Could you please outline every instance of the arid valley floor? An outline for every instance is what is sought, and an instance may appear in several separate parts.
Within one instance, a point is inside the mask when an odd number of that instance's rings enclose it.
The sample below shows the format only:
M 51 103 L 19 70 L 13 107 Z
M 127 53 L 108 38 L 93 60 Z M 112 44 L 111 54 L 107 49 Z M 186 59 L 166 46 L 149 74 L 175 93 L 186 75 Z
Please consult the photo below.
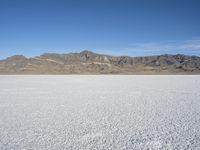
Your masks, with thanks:
M 185 149 L 200 150 L 200 76 L 196 75 L 97 75 L 8 75 L 2 75 L 0 78 L 0 150 L 15 149 L 33 149 L 37 150 L 47 149 L 54 150 L 59 149 L 78 150 L 99 149 L 97 150 L 110 149 L 114 150 L 145 149 Z

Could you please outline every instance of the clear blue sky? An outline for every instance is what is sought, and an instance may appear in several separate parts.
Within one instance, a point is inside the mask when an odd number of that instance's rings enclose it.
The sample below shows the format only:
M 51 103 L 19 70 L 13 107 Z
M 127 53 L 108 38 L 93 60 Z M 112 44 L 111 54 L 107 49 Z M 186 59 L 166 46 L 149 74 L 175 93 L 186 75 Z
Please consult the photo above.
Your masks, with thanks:
M 0 0 L 0 59 L 15 54 L 23 54 L 29 57 L 37 55 L 46 52 L 55 52 L 59 53 L 78 52 L 85 49 L 115 55 L 129 55 L 133 56 L 144 55 L 152 55 L 166 53 L 180 53 L 192 55 L 200 55 L 200 0 Z

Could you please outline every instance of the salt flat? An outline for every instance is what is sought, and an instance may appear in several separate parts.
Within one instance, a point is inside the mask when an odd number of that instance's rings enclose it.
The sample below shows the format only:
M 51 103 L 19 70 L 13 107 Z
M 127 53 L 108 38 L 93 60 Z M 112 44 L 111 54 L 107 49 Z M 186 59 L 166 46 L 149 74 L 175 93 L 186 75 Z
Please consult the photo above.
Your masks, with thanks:
M 107 75 L 72 75 L 64 76 L 48 75 L 36 76 L 32 75 L 27 76 L 23 75 L 9 76 L 0 76 L 0 150 L 11 149 L 55 149 L 73 149 L 77 150 L 82 149 L 111 149 L 115 150 L 136 149 L 189 149 L 200 150 L 200 76 L 173 76 L 171 75 L 167 76 L 149 75 L 145 76 Z

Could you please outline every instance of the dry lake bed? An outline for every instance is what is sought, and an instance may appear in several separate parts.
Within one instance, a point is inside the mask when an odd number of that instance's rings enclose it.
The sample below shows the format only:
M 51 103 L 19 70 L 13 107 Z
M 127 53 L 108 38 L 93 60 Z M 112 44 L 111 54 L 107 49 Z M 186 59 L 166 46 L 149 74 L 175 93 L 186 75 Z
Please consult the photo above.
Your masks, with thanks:
M 175 149 L 180 150 L 187 149 L 196 150 L 200 150 L 200 76 L 186 75 L 180 76 L 166 75 L 148 75 L 144 76 L 138 75 L 134 76 L 130 75 L 71 75 L 64 76 L 54 75 L 22 75 L 10 76 L 4 75 L 0 77 L 0 150 L 8 150 L 31 149 L 40 150 L 46 149 L 55 150 L 61 149 L 74 150 L 104 150 L 113 149 L 111 150 L 148 149 L 167 149 L 171 150 Z

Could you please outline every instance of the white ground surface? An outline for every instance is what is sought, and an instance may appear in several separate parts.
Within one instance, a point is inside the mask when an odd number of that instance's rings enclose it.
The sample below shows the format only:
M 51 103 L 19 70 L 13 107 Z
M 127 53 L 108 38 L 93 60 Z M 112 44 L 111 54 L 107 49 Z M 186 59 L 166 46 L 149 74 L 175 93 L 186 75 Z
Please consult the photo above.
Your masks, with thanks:
M 110 76 L 112 75 L 104 76 L 77 76 L 74 75 L 70 76 L 0 76 L 0 150 L 11 149 L 55 149 L 73 149 L 77 150 L 82 149 L 111 149 L 115 150 L 132 149 L 189 149 L 200 150 L 200 76 Z

